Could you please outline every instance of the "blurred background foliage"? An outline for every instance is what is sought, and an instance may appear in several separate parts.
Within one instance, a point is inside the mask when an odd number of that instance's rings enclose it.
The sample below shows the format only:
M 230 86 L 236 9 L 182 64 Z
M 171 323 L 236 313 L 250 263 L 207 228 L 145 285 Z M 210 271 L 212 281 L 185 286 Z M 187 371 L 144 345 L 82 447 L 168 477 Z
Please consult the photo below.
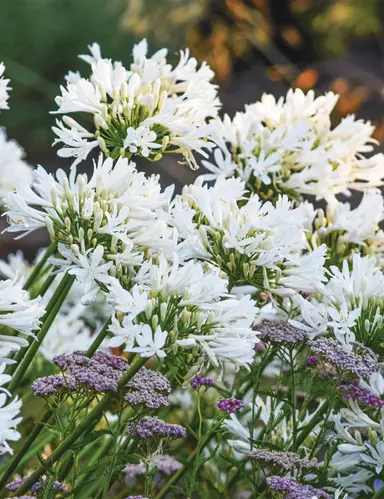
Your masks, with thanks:
M 218 82 L 222 84 L 222 95 L 225 110 L 232 114 L 247 101 L 255 100 L 265 91 L 283 94 L 289 86 L 299 86 L 305 90 L 314 87 L 322 91 L 330 88 L 342 95 L 336 112 L 341 116 L 362 110 L 363 115 L 371 116 L 379 123 L 377 134 L 381 139 L 383 135 L 384 40 L 383 36 L 384 0 L 0 0 L 0 59 L 6 63 L 8 76 L 12 79 L 12 112 L 2 114 L 2 122 L 27 150 L 31 161 L 42 160 L 51 157 L 50 145 L 52 138 L 50 127 L 55 119 L 48 112 L 56 107 L 52 99 L 59 93 L 59 86 L 68 70 L 86 69 L 83 63 L 77 59 L 77 54 L 86 52 L 87 45 L 95 41 L 100 43 L 106 55 L 122 61 L 129 61 L 132 43 L 143 37 L 148 37 L 153 50 L 166 45 L 176 57 L 178 49 L 188 46 L 199 60 L 207 60 L 216 72 Z
M 350 113 L 356 113 L 359 117 L 372 120 L 377 127 L 376 138 L 384 143 L 384 0 L 0 0 L 0 58 L 7 66 L 7 76 L 12 79 L 11 111 L 2 113 L 1 124 L 7 127 L 9 136 L 18 140 L 27 152 L 27 159 L 32 164 L 40 163 L 52 170 L 67 165 L 51 147 L 53 135 L 50 129 L 56 117 L 48 113 L 56 108 L 53 98 L 59 94 L 59 86 L 68 70 L 88 72 L 85 63 L 76 58 L 78 54 L 87 52 L 87 45 L 95 41 L 101 44 L 105 56 L 128 63 L 133 43 L 146 36 L 149 40 L 151 52 L 165 45 L 176 62 L 178 50 L 187 46 L 198 60 L 207 60 L 216 72 L 217 83 L 221 85 L 220 96 L 223 102 L 223 111 L 232 115 L 246 103 L 256 101 L 264 91 L 283 96 L 291 85 L 306 90 L 313 88 L 319 93 L 331 89 L 341 95 L 335 114 L 335 122 Z M 193 181 L 194 173 L 180 166 L 175 158 L 169 157 L 163 161 L 150 165 L 151 171 L 161 172 L 165 185 L 174 182 L 179 185 Z

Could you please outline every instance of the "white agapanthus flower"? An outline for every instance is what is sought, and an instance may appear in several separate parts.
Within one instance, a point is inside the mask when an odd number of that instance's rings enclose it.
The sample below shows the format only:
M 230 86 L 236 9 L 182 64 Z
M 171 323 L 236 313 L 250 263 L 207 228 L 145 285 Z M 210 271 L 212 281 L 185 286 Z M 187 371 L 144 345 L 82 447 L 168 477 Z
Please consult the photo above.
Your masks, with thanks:
M 265 428 L 269 425 L 273 425 L 273 430 L 269 435 L 268 440 L 268 444 L 283 445 L 289 443 L 292 437 L 292 427 L 288 418 L 283 417 L 285 402 L 279 402 L 272 397 L 267 396 L 264 400 L 258 395 L 255 398 L 253 408 L 253 395 L 249 391 L 244 400 L 245 409 L 242 412 L 241 418 L 234 414 L 223 422 L 223 426 L 227 432 L 236 438 L 228 439 L 227 443 L 231 447 L 238 458 L 242 458 L 251 451 L 251 440 L 257 441 Z M 316 411 L 310 414 L 307 412 L 303 415 L 298 410 L 296 416 L 299 427 L 305 427 L 316 413 Z M 309 442 L 313 441 L 319 430 L 319 425 L 316 425 L 307 437 Z M 252 413 L 257 414 L 256 422 L 258 423 L 252 429 L 253 434 L 251 434 L 249 424 L 252 422 Z M 302 448 L 309 454 L 311 449 L 304 442 Z
M 88 180 L 87 175 L 68 176 L 61 170 L 56 171 L 56 178 L 40 167 L 33 172 L 34 180 L 31 188 L 28 184 L 22 184 L 5 198 L 9 226 L 6 230 L 10 232 L 20 232 L 27 234 L 41 227 L 46 227 L 52 241 L 60 242 L 60 253 L 63 260 L 53 260 L 58 266 L 67 269 L 85 283 L 85 293 L 91 291 L 93 281 L 103 282 L 108 272 L 116 276 L 130 278 L 131 266 L 140 264 L 143 259 L 143 252 L 149 255 L 160 247 L 171 254 L 176 242 L 174 230 L 164 222 L 163 209 L 167 209 L 171 191 L 162 192 L 157 176 L 146 177 L 135 169 L 135 165 L 122 158 L 114 164 L 111 158 L 104 160 L 101 156 L 95 165 L 92 177 Z
M 4 78 L 5 66 L 1 61 L 0 63 L 0 110 L 9 109 L 9 107 L 7 101 L 8 101 L 9 95 L 8 91 L 12 89 L 8 86 L 10 80 Z
M 14 140 L 8 140 L 4 129 L 0 127 L 0 207 L 2 204 L 2 198 L 10 191 L 18 186 L 22 182 L 26 183 L 30 185 L 32 181 L 32 168 L 23 160 L 24 152 L 22 148 Z
M 10 445 L 11 442 L 16 442 L 21 438 L 21 434 L 16 430 L 17 426 L 22 420 L 20 413 L 22 403 L 20 399 L 16 397 L 10 401 L 10 393 L 2 386 L 9 382 L 9 376 L 3 375 L 5 364 L 0 364 L 0 455 L 5 454 L 13 454 L 13 451 Z
M 348 347 L 352 342 L 357 341 L 374 349 L 383 341 L 384 289 L 384 274 L 377 266 L 376 260 L 371 257 L 363 257 L 358 254 L 354 254 L 350 263 L 345 259 L 341 270 L 332 265 L 329 272 L 329 279 L 320 299 L 308 300 L 297 294 L 293 299 L 301 311 L 301 317 L 310 332 L 316 335 L 332 330 L 337 339 Z
M 27 291 L 23 290 L 22 281 L 17 279 L 0 281 L 0 326 L 14 329 L 26 335 L 30 335 L 34 329 L 38 327 L 40 317 L 44 314 L 44 309 L 40 298 L 31 300 Z
M 127 352 L 137 352 L 146 357 L 157 356 L 161 358 L 186 350 L 185 355 L 192 354 L 193 360 L 188 363 L 195 364 L 197 369 L 204 364 L 218 367 L 226 362 L 246 367 L 252 362 L 254 355 L 254 346 L 258 339 L 251 327 L 258 310 L 248 295 L 239 300 L 227 295 L 227 281 L 221 278 L 217 269 L 203 267 L 200 263 L 191 261 L 180 266 L 175 255 L 174 263 L 170 263 L 161 255 L 157 262 L 145 262 L 135 278 L 137 284 L 128 291 L 122 288 L 118 281 L 114 280 L 110 287 L 109 299 L 117 312 L 110 329 L 113 335 L 108 346 L 117 347 L 124 345 Z
M 344 258 L 348 258 L 352 251 L 358 251 L 367 255 L 374 256 L 377 260 L 381 267 L 384 262 L 384 232 L 380 229 L 379 224 L 384 218 L 384 201 L 381 193 L 368 192 L 370 193 L 365 193 L 359 205 L 354 209 L 352 209 L 350 203 L 343 203 L 334 199 L 330 201 L 326 208 L 325 216 L 321 209 L 314 223 L 316 230 L 311 237 L 314 245 L 324 243 L 330 248 L 330 260 L 340 261 Z
M 303 253 L 307 246 L 305 233 L 309 217 L 313 216 L 306 207 L 293 208 L 286 196 L 279 198 L 275 206 L 270 202 L 263 202 L 256 194 L 245 200 L 245 184 L 239 179 L 225 179 L 220 177 L 213 186 L 209 188 L 198 179 L 194 185 L 184 187 L 182 195 L 176 197 L 171 210 L 170 223 L 177 227 L 181 242 L 179 247 L 180 255 L 186 259 L 195 257 L 206 260 L 217 266 L 228 275 L 231 285 L 251 285 L 260 291 L 268 291 L 281 296 L 290 296 L 299 291 L 310 292 L 321 289 L 325 279 L 324 258 L 326 250 L 325 244 L 311 252 Z
M 92 148 L 99 146 L 105 154 L 113 157 L 139 155 L 153 159 L 159 159 L 164 152 L 181 153 L 191 166 L 197 167 L 194 155 L 194 151 L 204 154 L 203 149 L 211 146 L 206 140 L 206 122 L 208 118 L 216 117 L 220 104 L 217 94 L 217 87 L 211 83 L 214 73 L 205 62 L 198 69 L 196 59 L 189 57 L 189 51 L 181 52 L 179 63 L 174 67 L 166 61 L 167 49 L 160 50 L 149 58 L 147 40 L 143 40 L 133 48 L 133 61 L 127 69 L 121 63 L 102 58 L 99 45 L 95 43 L 89 47 L 91 54 L 79 56 L 91 66 L 91 75 L 87 78 L 83 78 L 77 73 L 70 73 L 67 77 L 67 85 L 61 88 L 62 95 L 55 98 L 59 108 L 57 112 L 66 116 L 53 129 L 57 137 L 54 143 L 62 143 L 63 147 L 57 152 L 62 157 L 76 157 L 75 164 L 85 159 Z M 67 115 L 70 113 L 87 113 L 93 115 L 94 127 L 84 127 Z
M 355 119 L 353 115 L 346 117 L 333 129 L 331 125 L 330 115 L 339 97 L 331 92 L 316 98 L 313 90 L 305 94 L 299 89 L 291 89 L 285 98 L 276 99 L 272 95 L 264 94 L 259 102 L 246 106 L 245 112 L 238 112 L 232 121 L 227 115 L 222 119 L 217 119 L 210 124 L 210 133 L 217 145 L 213 157 L 213 161 L 203 161 L 204 166 L 212 173 L 206 175 L 206 179 L 212 179 L 223 174 L 227 177 L 236 176 L 245 181 L 250 189 L 268 198 L 280 193 L 285 193 L 293 197 L 305 194 L 315 195 L 317 199 L 330 199 L 337 193 L 348 193 L 350 189 L 370 190 L 382 185 L 384 157 L 381 153 L 368 157 L 364 155 L 373 151 L 372 143 L 377 143 L 372 137 L 374 128 L 370 123 Z

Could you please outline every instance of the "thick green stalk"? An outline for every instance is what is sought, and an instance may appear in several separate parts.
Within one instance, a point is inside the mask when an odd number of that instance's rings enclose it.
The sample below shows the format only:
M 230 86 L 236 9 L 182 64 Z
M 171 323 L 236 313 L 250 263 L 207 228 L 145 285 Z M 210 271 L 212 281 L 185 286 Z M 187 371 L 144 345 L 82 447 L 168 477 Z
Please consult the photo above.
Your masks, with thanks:
M 18 452 L 11 460 L 6 470 L 0 480 L 0 490 L 6 485 L 9 479 L 12 476 L 18 465 L 34 441 L 38 436 L 44 428 L 44 424 L 48 422 L 52 414 L 51 409 L 48 409 L 43 416 L 39 422 L 35 424 L 32 431 Z
M 57 248 L 57 243 L 51 243 L 49 247 L 47 249 L 45 253 L 38 263 L 36 265 L 26 281 L 24 285 L 24 290 L 29 290 L 38 276 L 40 272 L 43 268 L 48 259 L 52 254 L 56 252 Z
M 107 335 L 112 318 L 110 317 L 106 322 L 103 327 L 99 332 L 97 336 L 86 352 L 86 356 L 91 357 L 97 350 Z
M 18 367 L 9 384 L 8 388 L 11 393 L 14 392 L 22 380 L 33 359 L 57 315 L 75 279 L 75 276 L 66 274 L 63 278 L 56 291 L 49 302 L 46 313 L 43 319 L 43 323 L 37 336 L 37 339 L 33 339 L 26 352 L 22 351 L 23 358 Z M 18 360 L 16 356 L 16 361 Z
M 16 497 L 25 494 L 30 488 L 46 471 L 48 469 L 60 459 L 65 453 L 90 427 L 94 423 L 99 420 L 105 410 L 107 410 L 108 406 L 115 396 L 115 393 L 107 393 L 99 403 L 82 421 L 69 436 L 65 438 L 62 442 L 45 461 L 45 463 L 32 473 L 28 478 L 11 497 Z M 137 356 L 129 369 L 125 373 L 120 380 L 118 386 L 120 392 L 145 363 L 146 359 Z

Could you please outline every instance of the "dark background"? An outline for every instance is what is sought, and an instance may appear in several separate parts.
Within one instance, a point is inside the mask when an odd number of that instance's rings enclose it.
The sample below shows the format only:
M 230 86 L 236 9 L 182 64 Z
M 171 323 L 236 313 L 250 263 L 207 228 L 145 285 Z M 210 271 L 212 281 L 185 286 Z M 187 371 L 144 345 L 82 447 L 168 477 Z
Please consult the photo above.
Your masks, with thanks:
M 129 64 L 132 45 L 143 37 L 148 37 L 151 53 L 164 45 L 169 48 L 170 59 L 177 62 L 178 50 L 187 46 L 198 60 L 207 60 L 216 72 L 224 111 L 232 115 L 246 103 L 256 101 L 264 91 L 283 96 L 291 85 L 306 90 L 314 88 L 318 94 L 331 89 L 341 95 L 333 117 L 336 122 L 348 114 L 355 113 L 358 117 L 373 121 L 377 127 L 375 137 L 384 144 L 384 0 L 0 0 L 0 60 L 6 64 L 6 76 L 12 79 L 11 110 L 1 113 L 0 123 L 7 128 L 9 137 L 17 139 L 26 151 L 26 158 L 31 165 L 41 164 L 50 171 L 69 167 L 70 162 L 57 157 L 51 145 L 54 136 L 51 130 L 55 117 L 48 113 L 56 108 L 54 100 L 67 72 L 79 70 L 87 76 L 88 66 L 77 58 L 78 54 L 87 52 L 87 45 L 95 41 L 101 45 L 104 55 Z M 161 174 L 163 185 L 175 183 L 177 188 L 193 181 L 196 174 L 177 163 L 177 158 L 168 158 L 163 162 L 138 165 L 144 170 Z M 15 243 L 10 235 L 0 237 L 0 255 L 4 257 L 9 252 L 21 247 L 28 257 L 32 257 L 39 246 L 45 243 L 45 234 L 37 232 Z M 91 167 L 89 163 L 79 165 L 82 170 Z

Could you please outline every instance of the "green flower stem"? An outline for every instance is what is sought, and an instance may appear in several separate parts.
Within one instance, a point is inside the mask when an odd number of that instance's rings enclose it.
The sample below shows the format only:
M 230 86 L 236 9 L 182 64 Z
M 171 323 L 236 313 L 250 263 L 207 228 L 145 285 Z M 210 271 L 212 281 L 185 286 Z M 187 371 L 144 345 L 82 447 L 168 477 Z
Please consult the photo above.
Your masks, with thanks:
M 24 350 L 20 352 L 22 359 L 8 387 L 9 391 L 13 393 L 21 382 L 34 357 L 43 341 L 69 292 L 76 277 L 66 274 L 63 278 L 50 301 L 43 319 L 42 325 L 36 339 L 33 339 L 25 353 Z M 16 361 L 20 360 L 16 356 Z
M 91 357 L 97 350 L 107 335 L 112 320 L 111 316 L 106 322 L 103 327 L 99 332 L 97 336 L 86 352 L 86 357 Z
M 56 277 L 55 271 L 59 268 L 55 266 L 51 268 L 48 276 L 41 286 L 37 292 L 32 294 L 32 298 L 39 296 L 44 296 L 55 279 Z
M 24 285 L 24 290 L 29 290 L 35 281 L 38 276 L 40 272 L 43 268 L 48 259 L 52 254 L 56 252 L 57 248 L 57 243 L 56 242 L 50 244 L 45 253 L 38 263 L 37 263 Z
M 99 420 L 103 413 L 107 408 L 112 400 L 115 396 L 115 393 L 107 393 L 99 403 L 82 421 L 69 436 L 65 438 L 62 442 L 45 461 L 44 466 L 42 465 L 29 476 L 29 477 L 11 497 L 16 497 L 25 494 L 30 488 L 46 471 L 48 469 L 60 459 L 65 453 L 95 422 Z M 147 359 L 137 356 L 129 369 L 125 373 L 120 380 L 118 386 L 120 392 L 145 363 Z
M 39 422 L 35 425 L 33 430 L 27 439 L 22 447 L 18 452 L 11 460 L 4 474 L 0 480 L 0 491 L 6 484 L 8 480 L 12 475 L 21 461 L 22 461 L 27 452 L 40 433 L 43 429 L 45 425 L 50 419 L 53 414 L 53 410 L 49 407 Z M 88 350 L 85 354 L 85 356 L 91 357 L 96 350 L 102 341 L 102 339 L 96 345 L 97 340 L 103 336 L 105 338 L 104 330 L 108 330 L 108 329 L 110 318 L 99 333 L 97 337 Z
M 296 447 L 299 448 L 303 443 L 310 433 L 315 427 L 319 423 L 323 421 L 323 417 L 325 413 L 329 410 L 329 406 L 332 410 L 332 404 L 330 405 L 329 401 L 325 399 L 325 401 L 316 414 L 306 426 L 299 430 L 296 440 Z
M 197 446 L 191 453 L 183 466 L 176 471 L 171 477 L 164 485 L 160 491 L 153 499 L 162 499 L 167 493 L 170 488 L 186 473 L 193 462 L 194 462 L 196 454 L 198 450 Z M 209 431 L 203 439 L 201 447 L 202 449 L 213 437 L 215 431 Z
M 384 487 L 381 487 L 378 491 L 376 491 L 375 495 L 371 498 L 374 499 L 384 499 Z
M 0 491 L 6 485 L 8 481 L 11 477 L 16 469 L 18 465 L 25 455 L 32 444 L 39 435 L 51 417 L 52 413 L 51 409 L 48 409 L 43 416 L 40 421 L 35 424 L 32 431 L 18 452 L 11 460 L 6 470 L 0 480 Z

